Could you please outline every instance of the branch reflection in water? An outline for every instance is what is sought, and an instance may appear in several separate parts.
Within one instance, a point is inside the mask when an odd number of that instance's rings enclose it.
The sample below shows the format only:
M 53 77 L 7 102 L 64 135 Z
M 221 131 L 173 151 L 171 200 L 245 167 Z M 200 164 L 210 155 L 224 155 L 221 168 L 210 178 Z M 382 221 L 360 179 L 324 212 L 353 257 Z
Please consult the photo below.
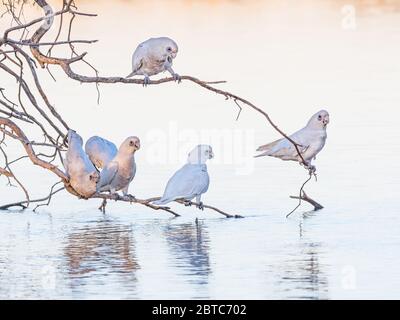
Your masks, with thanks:
M 314 241 L 307 236 L 307 231 L 304 225 L 307 219 L 317 214 L 313 211 L 303 213 L 303 216 L 299 223 L 299 242 L 291 245 L 294 247 L 288 249 L 289 257 L 284 260 L 284 266 L 282 269 L 281 274 L 277 283 L 279 288 L 283 291 L 285 298 L 290 299 L 328 299 L 328 277 L 324 269 L 324 265 L 320 263 L 324 247 L 323 243 Z

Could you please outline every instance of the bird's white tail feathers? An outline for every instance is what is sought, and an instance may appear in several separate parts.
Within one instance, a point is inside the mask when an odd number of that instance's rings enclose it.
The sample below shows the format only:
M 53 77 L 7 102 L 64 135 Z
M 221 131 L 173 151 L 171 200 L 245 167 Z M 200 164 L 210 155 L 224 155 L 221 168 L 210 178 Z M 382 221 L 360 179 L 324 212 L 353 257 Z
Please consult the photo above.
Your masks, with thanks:
M 260 146 L 256 151 L 265 151 L 269 150 L 282 140 L 283 139 L 278 139 L 280 140 L 277 140 L 268 144 Z
M 263 153 L 255 156 L 253 157 L 260 157 L 270 155 L 270 152 L 273 147 L 283 139 L 278 139 L 280 140 L 277 140 L 268 144 L 263 145 L 256 149 L 258 150 L 255 151 L 264 151 Z
M 136 71 L 131 72 L 128 76 L 125 77 L 127 78 L 134 77 L 132 76 L 136 75 Z
M 162 199 L 151 202 L 155 205 L 164 205 L 174 200 L 168 199 L 163 199 L 162 197 Z
M 255 155 L 254 158 L 266 156 L 270 155 L 268 150 L 267 152 L 265 152 L 261 154 Z

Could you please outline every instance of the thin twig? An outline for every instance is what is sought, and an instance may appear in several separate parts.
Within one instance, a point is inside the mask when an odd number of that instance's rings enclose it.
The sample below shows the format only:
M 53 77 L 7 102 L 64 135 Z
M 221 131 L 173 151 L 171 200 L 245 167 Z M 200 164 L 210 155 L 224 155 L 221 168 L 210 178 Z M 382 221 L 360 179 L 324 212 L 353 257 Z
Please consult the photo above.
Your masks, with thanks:
M 311 198 L 306 194 L 304 190 L 303 189 L 302 195 L 301 197 L 297 196 L 290 196 L 290 198 L 295 199 L 297 199 L 305 201 L 309 203 L 313 206 L 314 206 L 314 211 L 316 211 L 320 210 L 324 208 L 322 205 Z
M 228 218 L 243 218 L 243 216 L 236 214 L 230 214 L 223 211 L 222 210 L 210 205 L 202 204 L 202 207 L 205 208 L 212 210 L 221 214 Z M 186 200 L 176 199 L 175 202 L 186 206 L 188 205 L 190 206 L 195 205 L 193 206 L 199 207 L 199 204 L 195 202 Z M 151 202 L 156 201 L 161 199 L 161 197 L 152 197 L 154 198 L 149 198 L 144 201 L 148 202 Z
M 323 207 L 322 205 L 307 196 L 304 190 L 306 184 L 310 181 L 313 176 L 316 177 L 315 172 L 316 171 L 310 170 L 309 171 L 309 176 L 305 182 L 302 185 L 300 189 L 299 194 L 298 196 L 290 196 L 290 198 L 294 199 L 298 199 L 299 201 L 298 205 L 290 212 L 286 215 L 286 219 L 287 218 L 298 209 L 301 205 L 301 201 L 303 200 L 310 203 L 315 206 L 314 207 L 315 212 L 316 211 L 322 209 Z
M 52 64 L 59 65 L 69 77 L 82 83 L 130 83 L 144 85 L 144 79 L 129 79 L 121 77 L 92 77 L 76 74 L 71 68 L 71 64 L 84 59 L 86 52 L 80 55 L 69 59 L 65 59 L 53 57 L 49 57 L 41 53 L 38 47 L 30 46 L 33 55 L 43 68 L 46 64 Z M 271 126 L 285 138 L 293 144 L 303 164 L 307 164 L 300 151 L 297 143 L 283 132 L 272 120 L 266 112 L 249 101 L 229 92 L 218 89 L 205 82 L 191 76 L 182 76 L 180 80 L 188 80 L 193 82 L 208 90 L 223 96 L 227 99 L 232 99 L 237 103 L 238 101 L 248 106 L 264 116 Z M 40 27 L 31 38 L 31 42 L 35 43 L 39 43 L 40 39 L 46 34 L 49 28 Z M 175 81 L 175 77 L 171 77 L 158 80 L 152 80 L 147 84 L 152 85 Z M 38 5 L 44 9 L 49 4 L 44 0 L 34 0 Z M 49 18 L 48 23 L 53 23 Z
M 34 43 L 27 41 L 20 41 L 10 40 L 9 38 L 8 42 L 16 45 L 29 46 L 52 46 L 70 44 L 75 43 L 79 43 L 90 44 L 98 42 L 98 40 L 76 40 L 60 41 L 50 42 Z
M 92 199 L 97 199 L 95 198 L 106 200 L 110 200 L 121 201 L 131 203 L 136 203 L 150 208 L 154 210 L 160 210 L 168 212 L 172 214 L 177 217 L 181 216 L 177 213 L 173 211 L 168 207 L 161 206 L 157 206 L 152 204 L 147 200 L 142 200 L 134 197 L 130 195 L 124 196 L 120 196 L 117 194 L 111 194 L 97 193 L 90 197 Z M 99 209 L 105 212 L 105 204 L 103 209 L 101 205 Z M 103 201 L 104 204 L 107 201 Z
M 85 60 L 86 52 L 81 54 L 75 51 L 74 43 L 84 43 L 89 44 L 95 42 L 94 40 L 71 40 L 72 25 L 76 16 L 97 16 L 93 14 L 78 12 L 73 0 L 63 0 L 63 5 L 61 10 L 54 13 L 46 0 L 34 0 L 36 4 L 44 10 L 44 16 L 26 23 L 21 22 L 22 6 L 19 11 L 11 6 L 6 8 L 17 25 L 6 29 L 0 41 L 0 46 L 10 46 L 13 50 L 9 51 L 1 50 L 0 68 L 18 81 L 18 96 L 19 106 L 7 100 L 1 103 L 6 109 L 0 112 L 9 118 L 0 117 L 0 126 L 2 126 L 3 140 L 6 136 L 21 142 L 27 155 L 10 162 L 7 161 L 8 165 L 21 159 L 28 157 L 34 164 L 51 171 L 63 180 L 64 187 L 56 192 L 60 191 L 64 188 L 73 195 L 79 196 L 69 184 L 68 176 L 52 163 L 58 155 L 62 161 L 62 145 L 67 146 L 65 131 L 69 129 L 68 125 L 50 102 L 44 90 L 39 81 L 36 62 L 43 68 L 47 68 L 53 78 L 48 65 L 58 65 L 68 77 L 81 83 L 95 83 L 98 95 L 98 103 L 100 98 L 99 83 L 114 84 L 118 83 L 144 85 L 144 79 L 128 79 L 124 77 L 109 77 L 99 76 L 97 69 Z M 242 106 L 247 106 L 262 115 L 273 128 L 294 145 L 302 164 L 306 164 L 299 149 L 299 145 L 288 136 L 276 125 L 265 111 L 247 100 L 227 91 L 219 89 L 213 85 L 224 83 L 226 81 L 213 81 L 207 82 L 191 76 L 182 76 L 181 79 L 198 85 L 207 90 L 223 97 L 227 100 L 232 100 L 239 109 L 236 120 L 241 116 Z M 103 211 L 108 200 L 121 201 L 140 204 L 155 210 L 167 211 L 175 216 L 180 216 L 168 207 L 153 205 L 149 199 L 142 200 L 127 196 L 121 197 L 116 195 L 96 194 L 92 198 L 103 199 Z M 43 144 L 29 141 L 19 125 L 9 119 L 19 120 L 41 129 L 45 138 Z M 41 108 L 33 91 L 25 80 L 24 74 L 25 70 L 29 70 L 38 91 L 48 110 Z M 42 37 L 52 28 L 55 16 L 60 16 L 60 24 L 54 42 L 41 42 Z M 52 56 L 52 48 L 56 45 L 63 45 L 68 44 L 71 52 L 70 58 L 59 58 Z M 86 63 L 94 72 L 96 76 L 89 76 L 78 74 L 72 68 L 72 64 L 80 62 Z M 71 18 L 68 27 L 67 40 L 59 40 L 63 24 L 64 14 L 69 14 Z M 25 96 L 43 119 L 36 119 L 24 104 Z M 33 146 L 40 147 L 54 147 L 54 152 L 50 155 L 33 151 Z M 149 85 L 158 85 L 175 81 L 174 77 L 169 77 L 150 81 Z M 203 207 L 217 212 L 227 217 L 242 217 L 238 215 L 231 215 L 213 206 L 203 205 Z M 27 36 L 30 28 L 40 22 L 43 22 L 28 40 Z M 18 30 L 23 32 L 19 40 L 12 40 L 9 36 Z M 298 198 L 308 198 L 304 192 L 304 186 L 310 179 L 302 185 Z M 46 46 L 50 46 L 46 55 L 41 53 L 40 48 Z M 12 174 L 11 170 L 7 167 L 3 169 L 3 175 Z M 50 201 L 54 186 L 50 189 L 50 196 L 42 201 Z M 34 60 L 26 51 L 29 48 Z M 41 157 L 49 158 L 49 161 L 43 161 Z M 189 204 L 179 200 L 175 202 L 183 204 Z M 25 206 L 28 201 L 21 202 L 21 206 Z M 62 123 L 62 128 L 58 128 L 58 123 Z M 51 131 L 57 132 L 55 137 Z M 9 53 L 15 54 L 12 58 Z M 23 110 L 14 110 L 18 107 Z M 53 117 L 58 120 L 53 122 Z M 48 132 L 48 127 L 53 130 Z M 4 91 L 0 89 L 2 96 Z M 27 64 L 29 68 L 24 68 Z M 19 71 L 14 71 L 15 67 Z
M 31 200 L 30 203 L 35 203 L 47 201 L 47 202 L 42 204 L 38 204 L 33 210 L 34 212 L 41 206 L 49 205 L 53 195 L 65 189 L 66 188 L 62 187 L 54 191 L 53 190 L 56 184 L 52 186 L 52 187 L 49 195 L 45 197 L 39 199 Z M 26 209 L 27 209 L 29 204 L 25 201 L 20 201 L 22 202 L 18 202 L 1 206 L 0 205 L 0 210 L 8 210 L 11 208 L 16 207 L 20 207 L 25 210 Z M 57 184 L 60 183 L 59 181 Z

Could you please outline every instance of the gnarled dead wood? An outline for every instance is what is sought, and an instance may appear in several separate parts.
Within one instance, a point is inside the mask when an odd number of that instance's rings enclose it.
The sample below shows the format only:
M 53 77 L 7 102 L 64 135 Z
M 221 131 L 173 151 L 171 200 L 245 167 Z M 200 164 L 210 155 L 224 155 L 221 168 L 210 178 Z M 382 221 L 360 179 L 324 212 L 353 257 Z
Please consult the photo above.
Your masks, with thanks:
M 8 162 L 6 167 L 0 169 L 0 174 L 18 181 L 11 170 L 7 166 L 20 160 L 28 157 L 33 164 L 50 171 L 60 178 L 66 190 L 73 195 L 80 197 L 69 184 L 68 176 L 53 163 L 57 156 L 62 160 L 63 146 L 67 146 L 66 135 L 69 126 L 58 111 L 53 106 L 39 80 L 37 65 L 47 69 L 53 78 L 49 66 L 59 66 L 69 78 L 84 83 L 94 83 L 98 89 L 98 83 L 117 84 L 133 84 L 144 85 L 144 79 L 129 79 L 117 76 L 99 76 L 97 69 L 85 60 L 87 53 L 78 54 L 75 50 L 73 43 L 93 43 L 93 40 L 71 40 L 72 24 L 76 16 L 97 16 L 94 14 L 78 12 L 73 0 L 63 0 L 61 10 L 54 12 L 46 0 L 33 0 L 44 12 L 44 16 L 23 24 L 13 11 L 12 6 L 8 9 L 12 17 L 18 24 L 5 30 L 0 40 L 0 69 L 17 81 L 18 85 L 18 103 L 12 102 L 6 98 L 1 87 L 0 92 L 4 99 L 0 99 L 0 114 L 7 117 L 0 117 L 0 130 L 3 134 L 2 144 L 6 136 L 20 141 L 26 154 Z M 191 82 L 228 100 L 232 100 L 239 109 L 237 120 L 242 112 L 242 105 L 246 106 L 260 114 L 275 130 L 294 145 L 302 162 L 306 164 L 299 150 L 298 145 L 277 126 L 266 112 L 248 100 L 232 93 L 215 87 L 216 84 L 225 83 L 225 81 L 206 82 L 192 76 L 184 75 L 181 80 Z M 155 210 L 161 210 L 179 216 L 176 212 L 167 207 L 153 205 L 149 199 L 145 200 L 137 199 L 130 196 L 121 196 L 105 194 L 95 194 L 90 198 L 103 199 L 103 211 L 108 200 L 122 201 L 139 204 Z M 40 128 L 45 138 L 45 142 L 35 142 L 28 139 L 19 123 Z M 55 16 L 61 16 L 59 28 L 55 40 L 43 42 L 41 40 L 52 27 Z M 84 62 L 94 70 L 96 76 L 90 76 L 77 73 L 73 70 L 73 63 Z M 70 57 L 66 58 L 53 57 L 51 50 L 56 45 L 69 45 Z M 59 39 L 63 25 L 63 16 L 68 14 L 71 18 L 67 30 L 67 37 L 65 41 Z M 149 85 L 158 85 L 174 81 L 173 76 L 161 79 L 149 81 Z M 203 205 L 203 207 L 217 212 L 227 217 L 241 217 L 238 215 L 231 215 L 213 206 Z M 39 100 L 35 95 L 24 75 L 26 69 L 34 83 L 34 88 L 39 94 Z M 52 153 L 35 152 L 34 147 L 53 147 Z M 53 191 L 53 185 L 47 198 L 43 198 L 38 202 L 50 201 L 52 194 L 62 190 Z M 41 23 L 36 29 L 32 36 L 28 38 L 29 29 Z M 46 54 L 41 53 L 40 47 L 51 46 Z M 21 208 L 29 204 L 29 197 L 27 193 L 27 200 L 20 203 Z M 21 33 L 19 39 L 12 39 L 10 35 Z M 39 113 L 39 118 L 34 117 L 31 111 L 32 107 L 34 111 Z M 26 106 L 23 97 L 27 98 L 30 105 Z M 44 102 L 45 107 L 40 106 L 40 102 Z M 189 204 L 178 200 L 182 204 Z M 195 205 L 194 201 L 188 203 Z
M 60 65 L 68 77 L 83 83 L 127 83 L 144 85 L 144 79 L 129 79 L 122 77 L 91 77 L 78 74 L 71 69 L 71 64 L 81 60 L 85 57 L 87 53 L 68 59 L 63 58 L 49 57 L 40 52 L 39 46 L 30 46 L 33 55 L 42 67 L 44 68 L 46 64 Z M 264 116 L 270 125 L 279 133 L 293 144 L 303 164 L 307 165 L 298 147 L 298 144 L 283 132 L 272 120 L 266 112 L 249 101 L 229 92 L 213 87 L 208 83 L 191 76 L 181 76 L 181 80 L 187 80 L 197 84 L 206 89 L 215 93 L 223 96 L 227 99 L 233 99 L 235 103 L 240 102 L 248 106 Z M 49 17 L 46 27 L 42 26 L 37 30 L 30 40 L 34 44 L 39 42 L 49 29 L 49 24 L 51 27 L 52 21 Z M 175 81 L 174 77 L 170 77 L 158 80 L 152 80 L 147 84 L 152 85 Z M 45 14 L 50 14 L 45 10 L 48 10 L 48 3 L 44 0 L 34 0 L 45 12 Z
M 295 199 L 297 199 L 308 202 L 309 203 L 314 207 L 314 211 L 316 211 L 320 210 L 324 208 L 321 204 L 311 198 L 306 194 L 304 190 L 302 191 L 302 195 L 301 197 L 297 196 L 290 196 L 290 198 Z
M 301 201 L 305 201 L 313 205 L 314 207 L 314 212 L 323 208 L 323 206 L 314 200 L 307 196 L 307 195 L 304 190 L 305 187 L 307 183 L 311 180 L 314 175 L 315 179 L 318 179 L 314 170 L 310 169 L 309 172 L 309 176 L 308 178 L 302 185 L 299 192 L 299 196 L 290 196 L 290 198 L 299 200 L 298 204 L 291 212 L 286 215 L 286 219 L 287 218 L 293 213 L 301 206 Z
M 168 212 L 172 214 L 177 217 L 181 216 L 177 213 L 173 211 L 168 207 L 161 206 L 157 206 L 152 204 L 147 200 L 145 200 L 139 199 L 130 195 L 125 196 L 121 196 L 117 194 L 116 194 L 95 193 L 92 197 L 91 195 L 91 199 L 103 199 L 103 203 L 102 204 L 99 208 L 104 214 L 105 212 L 105 208 L 108 200 L 120 201 L 139 204 L 145 206 L 154 210 L 160 210 Z
M 18 139 L 21 143 L 24 148 L 26 153 L 34 165 L 39 166 L 52 172 L 64 181 L 70 181 L 66 174 L 62 171 L 55 165 L 38 158 L 33 148 L 30 140 L 26 136 L 22 129 L 9 119 L 0 117 L 0 126 L 8 127 L 12 132 Z
M 38 199 L 30 200 L 29 202 L 27 201 L 22 201 L 0 206 L 0 210 L 8 210 L 11 208 L 15 207 L 19 207 L 23 209 L 23 210 L 27 209 L 30 203 L 35 203 L 44 202 L 42 203 L 37 205 L 33 211 L 37 211 L 35 210 L 41 206 L 48 205 L 49 205 L 53 195 L 65 189 L 65 187 L 58 188 L 58 189 L 54 191 L 54 187 L 61 182 L 57 182 L 57 183 L 53 185 L 48 196 Z
M 202 203 L 202 208 L 204 208 L 212 210 L 220 214 L 221 214 L 227 218 L 243 218 L 243 216 L 236 214 L 230 214 L 217 208 L 216 207 L 205 204 Z M 198 205 L 196 202 L 178 199 L 174 201 L 185 206 L 194 206 L 199 207 L 199 203 Z M 156 201 L 161 199 L 161 197 L 154 197 L 152 198 L 147 199 L 144 201 L 151 202 Z

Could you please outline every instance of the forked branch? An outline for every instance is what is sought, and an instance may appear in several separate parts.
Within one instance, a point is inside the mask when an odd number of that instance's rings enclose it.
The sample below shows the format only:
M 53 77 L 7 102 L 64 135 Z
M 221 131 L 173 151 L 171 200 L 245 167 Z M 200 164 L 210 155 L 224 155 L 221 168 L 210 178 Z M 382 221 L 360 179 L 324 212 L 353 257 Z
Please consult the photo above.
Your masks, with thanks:
M 96 42 L 92 40 L 71 40 L 71 34 L 72 26 L 75 16 L 97 16 L 89 13 L 82 13 L 78 11 L 73 0 L 63 0 L 61 10 L 54 12 L 46 0 L 34 0 L 36 4 L 43 9 L 44 16 L 23 24 L 10 7 L 8 10 L 17 24 L 7 29 L 0 38 L 0 68 L 3 72 L 17 81 L 18 89 L 17 102 L 12 102 L 5 97 L 2 87 L 0 90 L 0 116 L 0 132 L 4 135 L 0 140 L 0 145 L 6 137 L 17 140 L 22 144 L 25 154 L 11 162 L 7 161 L 8 165 L 28 157 L 32 163 L 54 173 L 65 186 L 54 191 L 54 185 L 50 191 L 49 196 L 31 202 L 38 202 L 48 204 L 52 196 L 65 188 L 70 193 L 78 197 L 80 196 L 69 184 L 69 177 L 54 163 L 57 156 L 62 160 L 63 147 L 67 146 L 66 135 L 69 126 L 58 111 L 54 107 L 39 80 L 37 69 L 38 65 L 47 69 L 52 77 L 49 67 L 53 65 L 61 68 L 68 77 L 81 83 L 95 83 L 97 88 L 99 83 L 112 84 L 132 84 L 143 85 L 145 80 L 113 76 L 105 77 L 99 75 L 97 70 L 85 59 L 87 52 L 80 54 L 76 52 L 73 44 L 78 43 L 90 44 Z M 205 82 L 193 76 L 185 75 L 180 80 L 191 82 L 228 100 L 232 100 L 239 109 L 238 119 L 242 110 L 242 106 L 247 106 L 258 113 L 281 135 L 293 144 L 303 165 L 307 165 L 303 158 L 298 145 L 277 126 L 266 112 L 248 100 L 240 97 L 228 91 L 222 90 L 214 86 L 226 81 Z M 150 199 L 142 200 L 127 196 L 121 197 L 116 195 L 102 194 L 95 194 L 91 198 L 103 200 L 103 211 L 108 200 L 122 201 L 139 204 L 155 210 L 166 211 L 176 216 L 180 216 L 168 207 L 152 205 Z M 28 125 L 39 128 L 45 138 L 45 142 L 35 142 L 28 139 L 20 124 Z M 52 27 L 56 16 L 60 16 L 60 24 L 55 41 L 42 41 L 42 39 Z M 94 77 L 77 73 L 72 68 L 73 64 L 83 62 L 90 66 L 95 72 Z M 69 47 L 70 58 L 65 58 L 52 56 L 52 47 L 65 45 Z M 59 39 L 63 27 L 64 15 L 70 15 L 67 38 L 65 41 Z M 158 85 L 175 81 L 174 77 L 168 77 L 162 79 L 149 81 L 148 85 Z M 12 171 L 8 167 L 0 168 L 0 174 L 8 178 L 17 180 Z M 239 215 L 229 214 L 213 206 L 205 205 L 203 207 L 212 210 L 227 217 L 240 217 Z M 27 193 L 27 200 L 14 204 L 7 205 L 0 208 L 19 206 L 23 208 L 29 204 L 29 198 Z M 38 147 L 53 147 L 53 151 L 49 154 L 34 150 Z M 28 70 L 34 84 L 34 91 L 30 86 L 24 71 Z M 28 37 L 30 29 L 40 23 L 33 35 Z M 41 52 L 41 47 L 50 46 L 46 54 Z M 12 39 L 11 36 L 19 32 L 20 39 Z M 304 194 L 300 193 L 299 198 L 310 199 Z M 189 204 L 178 199 L 179 204 Z M 39 116 L 33 115 L 32 108 Z M 35 97 L 35 92 L 39 93 L 39 98 Z M 25 105 L 28 100 L 29 106 Z M 43 102 L 45 107 L 40 106 Z M 189 203 L 195 205 L 194 201 Z

